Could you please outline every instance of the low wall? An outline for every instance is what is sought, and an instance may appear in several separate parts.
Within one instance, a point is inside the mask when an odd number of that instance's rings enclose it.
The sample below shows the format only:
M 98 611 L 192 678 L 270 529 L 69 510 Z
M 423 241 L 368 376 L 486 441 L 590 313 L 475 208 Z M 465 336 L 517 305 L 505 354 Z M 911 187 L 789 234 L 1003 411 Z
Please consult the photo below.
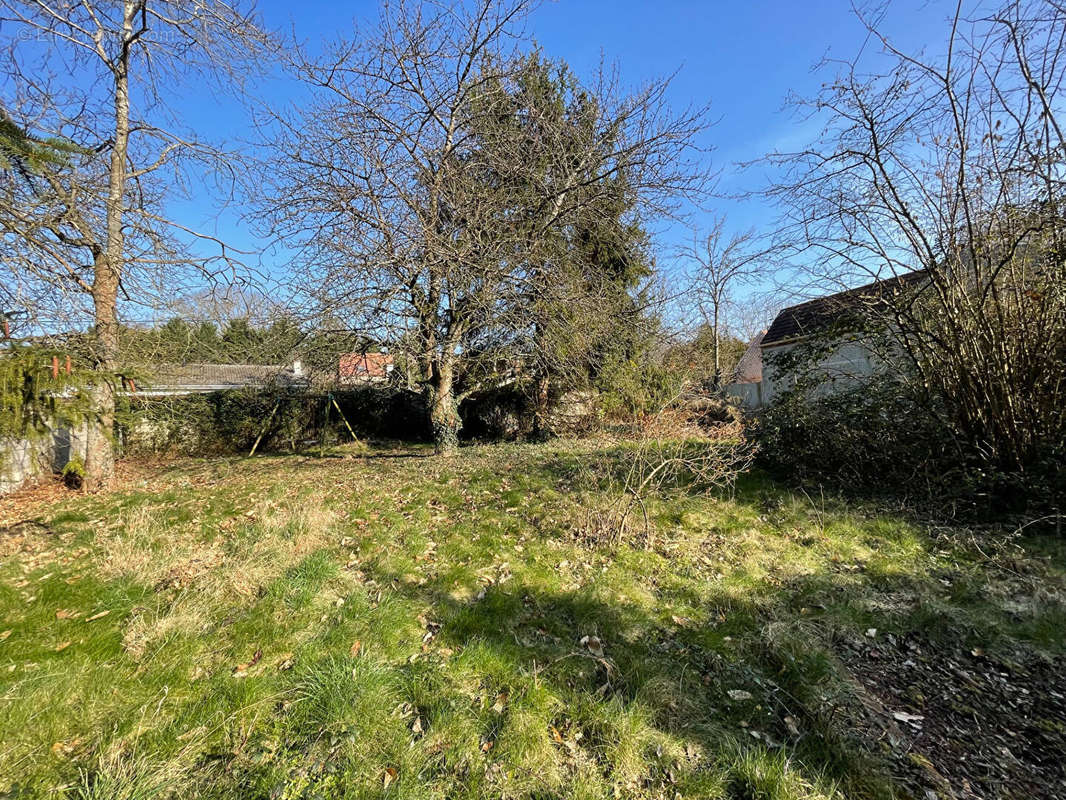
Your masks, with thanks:
M 731 383 L 724 387 L 725 393 L 735 399 L 743 406 L 747 408 L 759 408 L 764 405 L 763 388 L 762 382 Z
M 66 464 L 75 459 L 84 461 L 86 454 L 86 430 L 84 424 L 75 428 L 67 426 L 58 426 L 49 434 L 33 439 L 0 440 L 0 495 L 8 494 L 35 480 L 62 471 Z

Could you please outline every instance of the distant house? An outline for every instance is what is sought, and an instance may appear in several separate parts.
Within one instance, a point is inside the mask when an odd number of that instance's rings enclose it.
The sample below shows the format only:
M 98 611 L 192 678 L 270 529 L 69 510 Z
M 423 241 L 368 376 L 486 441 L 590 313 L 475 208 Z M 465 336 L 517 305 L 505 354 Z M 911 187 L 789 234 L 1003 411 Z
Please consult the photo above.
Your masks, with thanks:
M 392 355 L 384 353 L 349 353 L 340 356 L 338 364 L 338 382 L 343 385 L 354 385 L 370 383 L 382 383 L 387 381 L 394 369 L 394 360 Z
M 177 396 L 240 389 L 307 389 L 311 383 L 299 360 L 290 365 L 206 364 L 202 363 L 180 364 L 161 364 L 150 370 L 148 375 L 139 383 L 135 382 L 129 387 L 131 394 L 146 397 Z
M 785 308 L 778 314 L 769 328 L 754 340 L 740 362 L 735 380 L 725 390 L 747 407 L 761 407 L 792 387 L 800 376 L 777 365 L 777 357 L 820 335 L 828 336 L 830 346 L 822 358 L 808 369 L 817 372 L 822 380 L 818 391 L 824 393 L 860 382 L 877 372 L 879 365 L 878 357 L 861 331 L 861 317 L 866 310 L 906 290 L 920 288 L 927 277 L 924 269 Z

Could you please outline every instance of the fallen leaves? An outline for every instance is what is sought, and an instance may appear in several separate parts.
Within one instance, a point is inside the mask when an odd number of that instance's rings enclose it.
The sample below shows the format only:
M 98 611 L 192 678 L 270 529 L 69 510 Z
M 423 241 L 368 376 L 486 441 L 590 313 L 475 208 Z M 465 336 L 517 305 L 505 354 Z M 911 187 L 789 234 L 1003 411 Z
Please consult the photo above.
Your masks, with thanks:
M 112 612 L 109 610 L 104 610 L 86 618 L 84 621 L 87 623 L 100 619 L 109 615 Z
M 398 777 L 398 770 L 393 767 L 387 767 L 383 772 L 382 777 L 383 789 L 387 789 Z
M 76 750 L 81 743 L 81 738 L 76 738 L 69 741 L 56 741 L 51 747 L 51 751 L 56 757 L 63 758 L 71 756 Z
M 357 658 L 360 654 L 362 650 L 362 641 L 358 639 L 354 641 L 349 650 L 350 655 L 354 658 Z
M 604 652 L 601 640 L 595 636 L 590 636 L 586 635 L 580 639 L 579 644 L 587 648 L 590 653 L 598 658 L 604 658 Z
M 61 652 L 70 646 L 72 642 L 68 640 L 59 644 L 55 648 L 55 652 Z
M 430 644 L 442 628 L 440 624 L 427 618 L 426 614 L 421 614 L 416 618 L 420 625 L 425 631 L 422 638 L 421 652 L 425 653 L 428 652 Z
M 249 662 L 239 664 L 233 668 L 232 675 L 236 678 L 242 678 L 247 676 L 249 669 L 259 663 L 262 657 L 262 648 L 257 648 Z

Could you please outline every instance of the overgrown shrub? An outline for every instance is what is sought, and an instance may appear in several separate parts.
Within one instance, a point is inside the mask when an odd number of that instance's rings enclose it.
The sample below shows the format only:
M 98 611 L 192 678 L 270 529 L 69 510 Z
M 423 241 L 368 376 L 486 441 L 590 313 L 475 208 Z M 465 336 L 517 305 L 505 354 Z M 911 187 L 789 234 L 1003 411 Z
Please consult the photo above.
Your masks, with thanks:
M 479 394 L 471 397 L 460 406 L 459 412 L 463 423 L 462 434 L 465 438 L 497 440 L 513 440 L 529 435 L 532 429 L 533 417 L 533 405 L 529 398 L 528 394 L 513 387 L 507 387 L 499 390 Z
M 686 371 L 674 365 L 653 363 L 649 358 L 639 360 L 617 360 L 607 364 L 594 382 L 594 387 L 599 391 L 605 416 L 611 419 L 632 418 L 656 412 L 678 395 L 687 379 Z
M 887 376 L 876 376 L 866 382 L 817 397 L 808 386 L 802 385 L 780 396 L 753 420 L 752 434 L 759 446 L 759 462 L 778 477 L 810 485 L 824 485 L 836 490 L 903 499 L 946 513 L 1053 513 L 1066 506 L 1066 450 L 1062 442 L 1049 442 L 1046 455 L 1037 468 L 1023 474 L 997 469 L 987 457 L 951 435 L 950 428 L 911 395 L 906 384 Z
M 359 437 L 424 440 L 426 436 L 425 412 L 417 396 L 402 390 L 385 387 L 361 387 L 341 392 L 317 393 L 234 390 L 161 399 L 149 398 L 133 400 L 124 416 L 123 431 L 127 452 L 176 452 L 188 455 L 201 455 L 248 452 L 259 438 L 258 451 L 292 451 L 311 444 L 327 444 L 352 439 L 348 427 Z

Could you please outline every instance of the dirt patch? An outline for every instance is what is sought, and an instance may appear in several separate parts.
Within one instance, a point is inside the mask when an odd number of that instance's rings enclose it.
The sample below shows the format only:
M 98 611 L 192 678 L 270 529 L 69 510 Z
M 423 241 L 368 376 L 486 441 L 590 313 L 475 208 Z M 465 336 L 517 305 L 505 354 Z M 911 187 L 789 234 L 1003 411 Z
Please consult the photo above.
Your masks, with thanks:
M 914 636 L 891 641 L 887 638 L 876 643 L 852 643 L 838 654 L 866 692 L 883 706 L 884 723 L 895 734 L 888 738 L 917 798 L 1061 798 L 1066 796 L 1066 658 L 1049 659 L 1025 651 L 1010 657 L 989 657 L 977 649 L 930 644 Z

